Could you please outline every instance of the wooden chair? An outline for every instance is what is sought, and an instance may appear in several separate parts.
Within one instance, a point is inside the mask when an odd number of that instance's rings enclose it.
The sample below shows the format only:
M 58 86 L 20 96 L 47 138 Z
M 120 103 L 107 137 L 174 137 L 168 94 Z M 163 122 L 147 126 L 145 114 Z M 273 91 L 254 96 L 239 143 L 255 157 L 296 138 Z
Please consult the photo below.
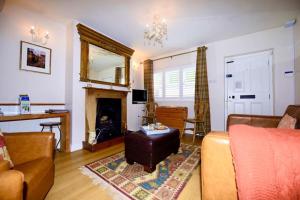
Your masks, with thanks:
M 208 107 L 209 107 L 207 102 L 204 102 L 200 104 L 199 112 L 199 116 L 200 116 L 198 119 L 194 118 L 190 118 L 186 120 L 186 123 L 190 123 L 194 125 L 194 127 L 192 128 L 185 128 L 185 130 L 192 130 L 193 132 L 193 144 L 195 140 L 195 138 L 197 133 L 202 132 L 203 132 L 203 134 L 202 136 L 206 135 L 205 121 L 205 117 L 208 111 Z
M 148 102 L 147 104 L 146 102 L 145 109 L 145 116 L 141 117 L 143 118 L 142 124 L 144 125 L 145 124 L 154 123 L 155 121 L 155 113 L 156 109 L 158 106 L 158 104 L 154 102 Z

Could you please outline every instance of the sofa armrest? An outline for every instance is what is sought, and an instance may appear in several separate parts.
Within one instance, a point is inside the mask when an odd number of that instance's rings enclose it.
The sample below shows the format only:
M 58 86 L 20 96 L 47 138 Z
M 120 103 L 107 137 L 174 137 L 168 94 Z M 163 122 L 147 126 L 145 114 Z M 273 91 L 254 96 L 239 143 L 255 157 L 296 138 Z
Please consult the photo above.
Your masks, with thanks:
M 3 200 L 22 200 L 23 198 L 23 186 L 24 176 L 22 172 L 14 170 L 7 170 L 9 171 L 1 172 L 0 173 L 0 199 Z
M 227 133 L 219 133 L 210 133 L 205 136 L 202 142 L 201 151 L 201 173 L 202 199 L 204 200 L 211 199 L 209 200 L 228 199 L 233 200 L 237 199 L 237 194 L 235 178 L 234 167 L 232 161 L 232 157 L 229 142 L 229 138 Z
M 0 172 L 3 172 L 9 170 L 10 168 L 9 162 L 6 160 L 1 160 L 0 163 Z
M 23 132 L 21 133 L 5 133 L 4 135 L 7 148 L 14 165 L 17 165 L 43 157 L 49 157 L 53 160 L 54 140 L 54 134 L 52 133 L 46 132 L 40 133 L 42 132 Z
M 242 124 L 249 125 L 257 127 L 272 128 L 276 128 L 278 125 L 282 117 L 280 116 L 271 116 L 253 115 L 248 115 L 236 114 L 232 114 L 228 116 L 227 123 L 227 130 L 229 130 L 229 126 L 236 124 Z

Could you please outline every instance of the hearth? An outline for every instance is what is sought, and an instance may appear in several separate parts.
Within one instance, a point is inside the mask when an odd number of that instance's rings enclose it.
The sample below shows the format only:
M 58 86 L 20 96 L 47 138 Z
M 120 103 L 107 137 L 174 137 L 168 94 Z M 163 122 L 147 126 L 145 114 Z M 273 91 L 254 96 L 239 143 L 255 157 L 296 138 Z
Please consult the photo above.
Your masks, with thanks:
M 121 125 L 122 127 L 121 115 L 122 111 L 121 104 L 121 99 L 111 98 L 98 98 L 97 101 L 96 122 L 96 128 L 95 126 L 96 133 L 96 137 L 97 143 L 99 143 L 117 137 L 122 136 L 122 130 Z

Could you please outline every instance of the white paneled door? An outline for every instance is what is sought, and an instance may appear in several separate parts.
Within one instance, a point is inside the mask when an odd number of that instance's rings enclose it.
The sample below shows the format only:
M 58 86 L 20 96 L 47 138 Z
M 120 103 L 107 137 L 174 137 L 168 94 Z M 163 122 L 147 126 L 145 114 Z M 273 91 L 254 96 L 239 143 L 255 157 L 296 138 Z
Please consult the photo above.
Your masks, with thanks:
M 273 104 L 272 61 L 272 50 L 262 52 L 244 55 L 240 56 L 228 57 L 225 60 L 225 123 L 226 125 L 227 116 L 230 114 L 243 114 L 266 115 L 273 115 Z

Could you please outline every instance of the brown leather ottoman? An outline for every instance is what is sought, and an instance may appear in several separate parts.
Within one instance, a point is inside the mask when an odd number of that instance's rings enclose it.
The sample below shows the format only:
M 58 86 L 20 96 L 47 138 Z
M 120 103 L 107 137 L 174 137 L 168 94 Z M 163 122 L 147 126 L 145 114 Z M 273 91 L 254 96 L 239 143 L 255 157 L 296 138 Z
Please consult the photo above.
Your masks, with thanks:
M 174 129 L 170 128 L 170 132 L 168 133 L 156 135 L 151 135 L 147 136 L 144 132 L 140 131 L 128 133 L 125 134 L 125 157 L 128 164 L 132 164 L 136 162 L 144 166 L 144 170 L 150 173 L 155 171 L 157 164 L 163 160 L 172 153 L 177 154 L 180 144 L 180 133 L 178 129 Z

